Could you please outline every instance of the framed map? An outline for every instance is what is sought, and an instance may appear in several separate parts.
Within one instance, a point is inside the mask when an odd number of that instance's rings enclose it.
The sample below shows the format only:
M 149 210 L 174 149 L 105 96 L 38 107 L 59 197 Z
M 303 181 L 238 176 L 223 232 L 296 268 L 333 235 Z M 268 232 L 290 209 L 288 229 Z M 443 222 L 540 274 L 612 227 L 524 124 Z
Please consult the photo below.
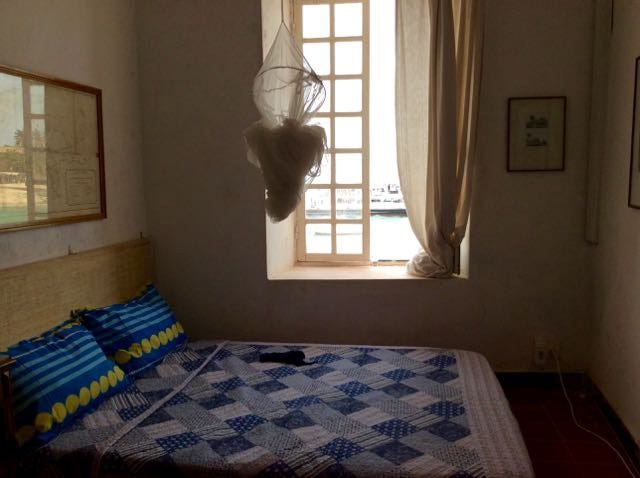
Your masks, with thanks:
M 0 232 L 65 223 L 106 218 L 106 204 L 104 180 L 104 161 L 101 104 L 101 90 L 87 86 L 0 66 Z
M 566 97 L 527 97 L 525 98 L 509 98 L 508 103 L 508 147 L 507 172 L 564 171 L 565 143 L 565 123 Z

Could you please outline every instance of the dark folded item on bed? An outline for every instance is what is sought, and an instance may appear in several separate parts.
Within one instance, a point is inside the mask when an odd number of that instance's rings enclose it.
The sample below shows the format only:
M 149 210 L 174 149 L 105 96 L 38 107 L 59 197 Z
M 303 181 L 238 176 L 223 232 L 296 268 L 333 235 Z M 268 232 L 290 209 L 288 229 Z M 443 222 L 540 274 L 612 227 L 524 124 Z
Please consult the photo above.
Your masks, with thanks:
M 313 364 L 313 362 L 305 363 L 305 356 L 302 351 L 294 350 L 295 351 L 282 352 L 264 353 L 260 354 L 259 359 L 260 362 L 273 362 L 296 366 L 311 365 Z

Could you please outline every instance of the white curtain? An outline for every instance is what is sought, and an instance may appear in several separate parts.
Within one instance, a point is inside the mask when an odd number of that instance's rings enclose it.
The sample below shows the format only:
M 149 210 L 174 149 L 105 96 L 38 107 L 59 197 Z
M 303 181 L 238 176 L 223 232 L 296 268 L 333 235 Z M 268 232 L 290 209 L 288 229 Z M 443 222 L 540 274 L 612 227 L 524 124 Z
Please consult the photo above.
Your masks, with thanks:
M 396 118 L 398 167 L 401 186 L 411 226 L 423 249 L 407 266 L 411 274 L 427 277 L 448 277 L 454 272 L 456 252 L 465 234 L 469 215 L 471 192 L 471 181 L 476 153 L 476 130 L 481 74 L 482 50 L 484 31 L 484 0 L 397 0 L 396 51 Z
M 599 209 L 601 166 L 605 152 L 605 144 L 607 120 L 608 80 L 609 60 L 612 31 L 612 13 L 613 5 L 608 2 L 599 1 L 594 4 L 594 24 L 591 91 L 589 149 L 587 177 L 587 191 L 585 233 L 586 241 L 593 244 L 598 244 L 599 238 Z

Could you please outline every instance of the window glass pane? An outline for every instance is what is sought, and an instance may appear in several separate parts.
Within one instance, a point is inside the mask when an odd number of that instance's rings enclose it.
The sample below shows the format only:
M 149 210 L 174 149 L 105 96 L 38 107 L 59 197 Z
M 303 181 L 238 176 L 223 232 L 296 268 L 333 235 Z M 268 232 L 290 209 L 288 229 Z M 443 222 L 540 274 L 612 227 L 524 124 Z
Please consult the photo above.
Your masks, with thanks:
M 335 42 L 335 74 L 362 74 L 362 41 L 351 41 L 349 42 Z
M 336 248 L 338 254 L 362 254 L 363 250 L 363 228 L 361 224 L 338 224 L 336 227 Z
M 329 43 L 303 43 L 303 54 L 306 59 L 315 72 L 319 75 L 326 75 L 330 73 L 330 56 Z
M 308 189 L 305 193 L 305 214 L 306 218 L 315 219 L 329 219 L 331 216 L 331 194 L 329 189 L 317 189 Z
M 334 16 L 335 22 L 334 27 L 335 36 L 339 37 L 350 36 L 362 36 L 362 3 L 347 3 L 345 4 L 335 4 Z
M 358 153 L 349 154 L 341 153 L 336 155 L 336 182 L 342 184 L 354 184 L 362 182 L 362 154 Z
M 362 111 L 362 80 L 358 79 L 350 79 L 346 80 L 335 80 L 335 111 L 340 112 L 358 112 Z
M 408 218 L 403 210 L 404 204 L 396 205 L 372 202 L 371 205 L 372 214 L 370 218 L 370 256 L 371 260 L 409 260 L 422 249 L 411 228 Z M 396 212 L 389 210 L 392 208 L 397 208 Z
M 325 154 L 322 160 L 320 170 L 320 174 L 313 179 L 313 184 L 330 184 L 331 180 L 331 157 L 329 154 Z
M 393 90 L 396 69 L 395 62 L 395 2 L 379 1 L 371 1 L 370 6 L 370 24 L 375 26 L 370 37 L 369 92 L 371 100 L 369 106 L 370 115 L 369 119 L 370 155 L 369 159 L 370 177 L 370 257 L 371 261 L 384 260 L 409 260 L 421 249 L 407 218 L 399 184 L 396 157 L 395 101 Z
M 46 189 L 47 179 L 47 155 L 46 151 L 41 151 L 37 150 L 35 151 L 31 151 L 31 163 L 32 169 L 31 171 L 34 182 L 38 185 L 43 185 Z M 39 197 L 36 197 L 36 201 L 38 201 Z M 45 203 L 46 201 L 46 193 L 45 195 Z
M 336 189 L 336 219 L 358 219 L 362 218 L 362 189 Z
M 310 124 L 314 124 L 319 125 L 323 127 L 325 131 L 327 143 L 327 147 L 331 148 L 331 122 L 330 118 L 322 117 L 316 117 L 311 120 Z
M 32 147 L 37 148 L 42 148 L 46 147 L 45 124 L 45 119 L 31 119 L 31 141 Z
M 331 254 L 331 224 L 307 224 L 305 232 L 306 234 L 306 253 L 322 253 Z
M 397 159 L 395 113 L 395 101 L 394 88 L 396 67 L 395 62 L 395 37 L 394 2 L 370 2 L 371 23 L 376 25 L 375 34 L 370 37 L 370 46 L 369 117 L 369 160 L 370 182 L 371 187 L 384 187 L 389 184 L 400 187 L 397 169 Z
M 337 117 L 335 120 L 336 133 L 335 131 L 335 142 L 337 148 L 362 148 L 362 117 Z
M 44 100 L 45 90 L 44 85 L 30 85 L 30 92 L 31 114 L 45 114 L 45 105 Z
M 330 9 L 329 5 L 303 5 L 302 9 L 303 25 L 303 38 L 324 38 L 330 36 Z
M 44 151 L 32 151 L 31 156 L 32 176 L 34 183 L 34 191 L 35 209 L 36 215 L 45 215 L 38 218 L 47 219 L 48 207 L 47 182 L 47 153 Z
M 325 100 L 324 102 L 318 111 L 319 112 L 330 112 L 331 110 L 331 81 L 324 81 L 323 83 L 326 93 Z

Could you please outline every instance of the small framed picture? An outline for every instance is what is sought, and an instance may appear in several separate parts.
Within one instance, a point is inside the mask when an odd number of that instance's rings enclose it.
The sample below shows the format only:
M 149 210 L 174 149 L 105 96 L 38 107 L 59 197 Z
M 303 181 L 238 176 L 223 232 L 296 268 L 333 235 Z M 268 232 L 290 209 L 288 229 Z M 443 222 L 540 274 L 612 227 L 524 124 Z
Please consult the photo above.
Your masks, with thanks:
M 629 184 L 628 205 L 630 207 L 640 209 L 640 118 L 640 88 L 639 81 L 640 57 L 637 57 L 635 65 L 634 100 L 632 123 L 631 153 L 630 164 Z
M 521 97 L 508 99 L 508 143 L 507 172 L 563 171 L 565 159 L 565 129 L 566 97 Z

